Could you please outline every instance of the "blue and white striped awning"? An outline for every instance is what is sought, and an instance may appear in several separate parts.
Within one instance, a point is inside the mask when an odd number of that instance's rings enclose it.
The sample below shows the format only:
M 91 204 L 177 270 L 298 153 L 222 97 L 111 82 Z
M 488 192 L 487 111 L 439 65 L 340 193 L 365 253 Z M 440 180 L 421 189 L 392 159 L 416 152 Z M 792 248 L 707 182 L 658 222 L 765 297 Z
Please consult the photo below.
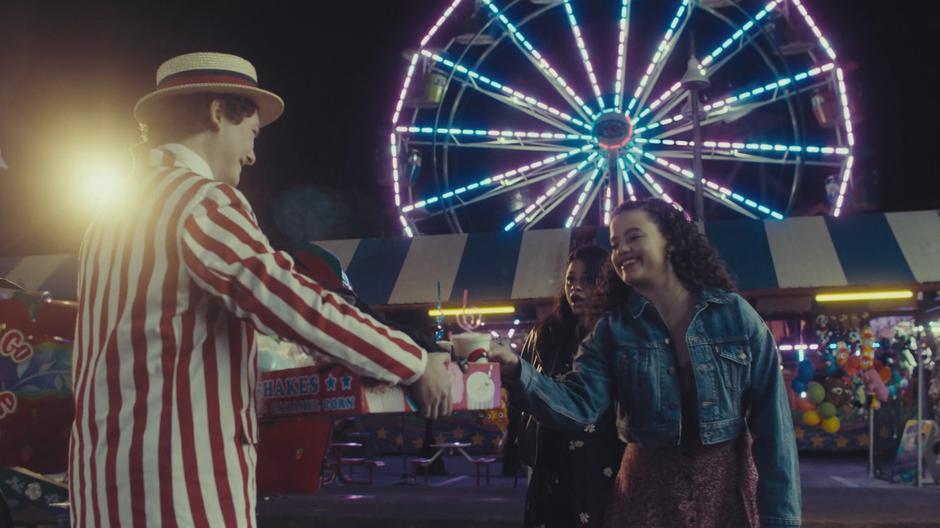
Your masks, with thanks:
M 733 220 L 708 223 L 707 231 L 710 240 L 724 258 L 742 290 L 811 289 L 940 283 L 940 211 L 864 214 L 836 219 L 825 217 L 795 217 L 780 221 Z M 350 239 L 317 242 L 337 255 L 357 292 L 371 305 L 427 304 L 436 302 L 438 281 L 444 303 L 458 302 L 466 288 L 473 302 L 549 298 L 558 292 L 565 259 L 572 245 L 573 230 L 557 229 L 507 233 L 492 233 L 422 236 L 411 239 Z M 33 290 L 50 290 L 56 298 L 74 299 L 76 265 L 74 256 L 54 255 L 19 258 L 0 258 L 0 275 Z M 597 230 L 596 243 L 607 245 L 607 230 Z

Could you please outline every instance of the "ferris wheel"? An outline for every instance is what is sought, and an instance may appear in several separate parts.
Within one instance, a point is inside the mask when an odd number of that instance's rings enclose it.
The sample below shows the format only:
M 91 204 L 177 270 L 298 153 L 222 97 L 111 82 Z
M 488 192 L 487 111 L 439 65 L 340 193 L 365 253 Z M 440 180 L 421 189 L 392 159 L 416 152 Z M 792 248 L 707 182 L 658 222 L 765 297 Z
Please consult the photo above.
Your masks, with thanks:
M 708 205 L 708 218 L 743 217 L 779 220 L 808 201 L 829 199 L 831 215 L 843 213 L 853 167 L 855 138 L 844 71 L 831 44 L 800 0 L 453 0 L 420 39 L 419 48 L 405 52 L 409 64 L 397 97 L 389 135 L 390 169 L 399 221 L 405 234 L 503 230 L 607 224 L 612 204 L 651 195 L 682 209 L 691 209 L 697 182 Z

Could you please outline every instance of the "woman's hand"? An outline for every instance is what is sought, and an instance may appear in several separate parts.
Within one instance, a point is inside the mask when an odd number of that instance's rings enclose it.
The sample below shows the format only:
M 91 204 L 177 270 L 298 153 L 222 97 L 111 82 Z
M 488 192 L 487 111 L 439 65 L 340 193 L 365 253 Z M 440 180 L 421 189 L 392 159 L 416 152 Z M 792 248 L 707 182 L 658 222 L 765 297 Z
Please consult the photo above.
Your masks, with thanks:
M 506 379 L 518 379 L 520 374 L 520 358 L 510 347 L 508 343 L 504 344 L 497 341 L 493 341 L 487 354 L 489 360 L 500 364 L 501 368 L 501 376 Z

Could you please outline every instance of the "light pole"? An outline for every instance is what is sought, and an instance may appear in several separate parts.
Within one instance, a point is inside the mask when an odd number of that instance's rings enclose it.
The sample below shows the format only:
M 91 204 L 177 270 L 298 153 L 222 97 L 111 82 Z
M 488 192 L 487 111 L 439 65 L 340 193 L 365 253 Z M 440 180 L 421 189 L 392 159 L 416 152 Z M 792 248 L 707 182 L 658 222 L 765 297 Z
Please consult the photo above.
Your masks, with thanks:
M 681 81 L 682 86 L 688 91 L 691 103 L 691 107 L 693 130 L 693 166 L 695 197 L 694 204 L 696 223 L 700 233 L 705 234 L 704 215 L 704 192 L 702 168 L 701 121 L 699 95 L 700 91 L 707 88 L 710 84 L 704 70 L 693 55 L 689 60 L 687 70 Z

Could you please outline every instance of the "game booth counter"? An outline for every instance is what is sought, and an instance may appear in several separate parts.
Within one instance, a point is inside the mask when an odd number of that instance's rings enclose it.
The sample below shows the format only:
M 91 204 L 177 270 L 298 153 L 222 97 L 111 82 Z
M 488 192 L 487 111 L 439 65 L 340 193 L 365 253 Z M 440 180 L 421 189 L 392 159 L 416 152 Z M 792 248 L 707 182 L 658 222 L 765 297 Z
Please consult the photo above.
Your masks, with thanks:
M 0 526 L 12 526 L 11 522 L 68 522 L 66 474 L 69 436 L 74 414 L 71 384 L 72 344 L 77 306 L 74 302 L 53 300 L 48 293 L 0 288 L 0 495 Z M 352 416 L 413 414 L 419 409 L 403 387 L 364 378 L 341 364 L 324 360 L 325 355 L 301 351 L 296 345 L 261 336 L 259 340 L 259 366 L 262 371 L 255 396 L 260 418 L 257 479 L 260 494 L 318 492 L 324 460 L 330 445 L 334 419 Z M 448 363 L 454 411 L 497 412 L 503 404 L 498 365 L 484 362 L 466 364 Z

